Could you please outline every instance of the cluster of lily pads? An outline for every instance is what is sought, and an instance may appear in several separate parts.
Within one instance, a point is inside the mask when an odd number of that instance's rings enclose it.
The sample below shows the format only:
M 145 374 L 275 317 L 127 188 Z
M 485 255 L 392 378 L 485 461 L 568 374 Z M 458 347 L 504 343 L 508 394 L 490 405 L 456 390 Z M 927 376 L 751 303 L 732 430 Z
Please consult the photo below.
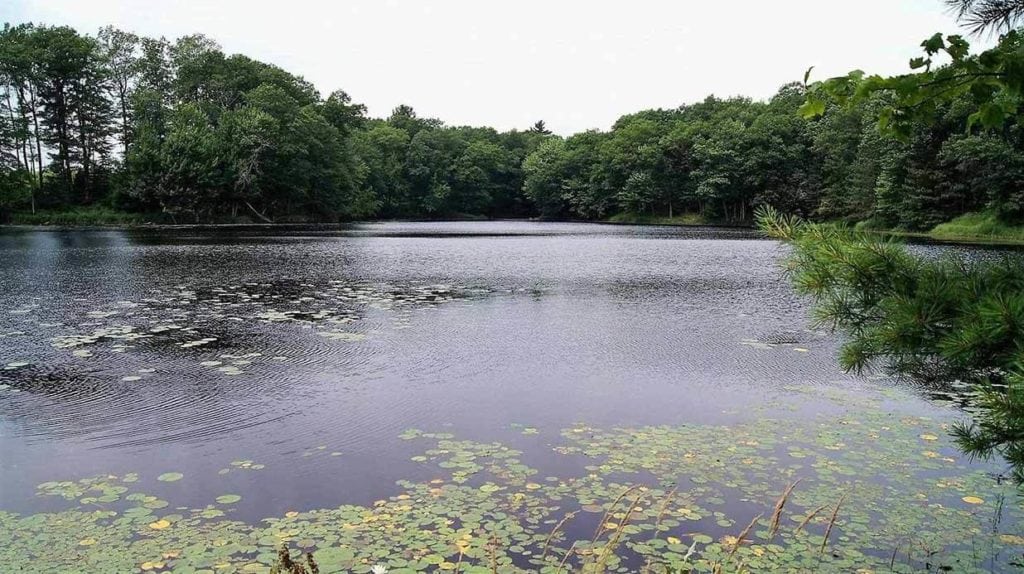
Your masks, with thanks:
M 139 487 L 146 482 L 136 474 L 40 484 L 38 495 L 67 499 L 67 509 L 23 516 L 0 511 L 0 565 L 17 572 L 270 572 L 283 543 L 295 553 L 313 552 L 321 572 L 367 572 L 386 567 L 392 574 L 443 571 L 468 573 L 569 572 L 1001 572 L 1019 567 L 1024 546 L 1024 513 L 1015 486 L 993 474 L 994 467 L 962 460 L 949 441 L 945 422 L 908 414 L 886 413 L 875 403 L 844 401 L 844 414 L 797 421 L 766 419 L 726 426 L 674 425 L 602 429 L 582 424 L 563 430 L 548 455 L 565 459 L 557 466 L 578 471 L 548 476 L 525 462 L 532 455 L 502 443 L 465 440 L 451 434 L 408 430 L 399 437 L 425 446 L 412 460 L 428 471 L 427 480 L 399 481 L 392 497 L 369 504 L 344 504 L 335 508 L 296 509 L 254 524 L 231 518 L 242 497 L 224 493 L 197 507 L 174 506 Z M 158 480 L 207 485 L 210 478 L 165 472 Z M 230 471 L 255 470 L 259 464 L 246 459 L 229 464 Z M 537 428 L 518 426 L 525 435 L 537 434 Z
M 138 301 L 118 301 L 99 309 L 84 312 L 71 322 L 39 302 L 8 311 L 22 316 L 25 323 L 58 331 L 49 341 L 54 349 L 67 350 L 76 358 L 88 359 L 98 351 L 124 353 L 142 346 L 200 351 L 201 366 L 210 366 L 227 375 L 239 375 L 263 353 L 223 353 L 210 356 L 210 352 L 228 345 L 229 334 L 235 325 L 253 321 L 264 323 L 288 323 L 310 329 L 327 339 L 343 343 L 363 341 L 368 336 L 351 327 L 370 310 L 393 311 L 391 318 L 395 328 L 407 328 L 409 312 L 479 295 L 483 291 L 442 285 L 393 285 L 344 281 L 332 281 L 319 285 L 300 283 L 257 283 L 201 289 L 179 287 L 167 290 L 154 289 Z M 30 358 L 20 358 L 1 366 L 8 371 L 31 366 Z M 140 380 L 139 374 L 128 374 L 124 381 Z M 17 331 L 3 334 L 11 337 L 28 332 Z M 52 321 L 56 316 L 64 321 Z

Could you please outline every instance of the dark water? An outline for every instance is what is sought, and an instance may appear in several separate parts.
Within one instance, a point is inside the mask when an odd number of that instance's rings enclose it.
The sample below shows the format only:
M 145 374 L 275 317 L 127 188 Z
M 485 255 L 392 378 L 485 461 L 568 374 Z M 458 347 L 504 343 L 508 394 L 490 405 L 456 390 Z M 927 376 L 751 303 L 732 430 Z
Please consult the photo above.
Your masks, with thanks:
M 224 479 L 244 498 L 243 517 L 259 518 L 291 509 L 369 502 L 392 492 L 395 479 L 421 476 L 424 471 L 408 460 L 413 448 L 396 437 L 408 427 L 446 431 L 480 440 L 507 440 L 542 453 L 561 429 L 581 420 L 596 426 L 737 422 L 755 417 L 753 407 L 780 399 L 792 405 L 791 417 L 838 408 L 807 389 L 856 388 L 877 384 L 842 372 L 835 367 L 836 337 L 808 329 L 808 306 L 792 292 L 776 265 L 783 248 L 748 231 L 511 222 L 481 223 L 381 223 L 333 229 L 181 229 L 154 231 L 7 231 L 0 234 L 0 365 L 15 365 L 0 373 L 0 509 L 26 512 L 46 509 L 47 500 L 31 496 L 37 482 L 123 472 L 210 474 L 240 458 L 266 465 L 260 472 L 231 474 Z M 950 413 L 906 388 L 895 399 L 905 411 L 949 417 Z M 175 493 L 185 503 L 208 499 L 211 493 L 193 489 Z M 564 464 L 533 453 L 530 463 L 544 468 Z M 523 436 L 516 424 L 538 428 L 537 435 Z M 768 353 L 760 343 L 777 343 Z

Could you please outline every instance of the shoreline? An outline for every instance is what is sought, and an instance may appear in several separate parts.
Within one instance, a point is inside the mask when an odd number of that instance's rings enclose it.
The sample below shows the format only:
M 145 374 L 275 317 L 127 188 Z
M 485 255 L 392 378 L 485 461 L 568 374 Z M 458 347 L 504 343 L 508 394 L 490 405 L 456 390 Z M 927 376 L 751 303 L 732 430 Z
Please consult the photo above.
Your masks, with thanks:
M 964 235 L 943 235 L 930 232 L 917 232 L 894 230 L 860 230 L 861 233 L 868 233 L 906 239 L 924 240 L 928 242 L 956 245 L 992 245 L 1014 247 L 1024 247 L 1024 239 L 1007 238 L 998 236 Z
M 621 226 L 693 228 L 740 230 L 756 230 L 750 225 L 693 221 L 678 221 L 632 219 L 619 216 L 602 220 L 518 218 L 475 219 L 471 218 L 413 219 L 373 219 L 342 222 L 212 223 L 171 224 L 167 223 L 98 223 L 76 224 L 59 223 L 27 224 L 20 223 L 0 224 L 0 230 L 45 231 L 107 230 L 137 230 L 238 229 L 275 229 L 298 228 L 342 229 L 349 226 L 384 223 L 468 223 L 491 222 L 565 223 L 595 224 Z M 871 229 L 862 229 L 857 232 L 911 240 L 954 245 L 986 245 L 1012 247 L 1024 247 L 1024 239 L 994 235 L 956 235 L 936 234 L 931 231 L 914 231 Z

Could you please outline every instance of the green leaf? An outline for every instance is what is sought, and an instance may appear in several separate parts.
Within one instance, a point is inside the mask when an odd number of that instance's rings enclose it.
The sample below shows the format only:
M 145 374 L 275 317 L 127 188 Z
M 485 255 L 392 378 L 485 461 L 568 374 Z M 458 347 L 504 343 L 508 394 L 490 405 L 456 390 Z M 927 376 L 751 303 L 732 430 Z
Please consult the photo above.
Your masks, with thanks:
M 991 129 L 1002 126 L 1005 120 L 1005 114 L 1001 106 L 992 102 L 982 105 L 977 114 L 972 114 L 972 118 L 976 115 L 982 126 L 987 129 Z
M 817 118 L 825 113 L 826 105 L 825 101 L 820 97 L 813 95 L 808 95 L 807 99 L 799 109 L 800 115 L 807 119 Z
M 893 117 L 895 111 L 891 108 L 883 108 L 879 113 L 878 126 L 881 131 L 886 131 L 891 124 Z
M 942 33 L 937 33 L 923 42 L 921 45 L 929 55 L 934 55 L 945 48 L 945 42 Z
M 946 50 L 954 62 L 958 62 L 968 55 L 970 47 L 969 43 L 962 36 L 956 35 L 952 35 L 947 38 L 948 46 Z

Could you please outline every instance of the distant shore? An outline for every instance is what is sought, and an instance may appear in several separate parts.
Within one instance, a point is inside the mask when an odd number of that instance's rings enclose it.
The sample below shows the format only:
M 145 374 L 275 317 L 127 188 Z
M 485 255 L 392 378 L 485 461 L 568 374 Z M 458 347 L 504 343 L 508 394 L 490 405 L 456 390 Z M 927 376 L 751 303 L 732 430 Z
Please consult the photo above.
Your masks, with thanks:
M 697 214 L 688 213 L 671 217 L 646 215 L 622 214 L 599 220 L 553 220 L 533 218 L 508 218 L 490 219 L 482 216 L 466 215 L 432 219 L 381 219 L 346 221 L 287 220 L 270 223 L 242 220 L 219 222 L 200 222 L 170 221 L 164 214 L 144 214 L 105 209 L 84 209 L 68 211 L 44 211 L 12 214 L 8 223 L 0 224 L 0 228 L 17 229 L 142 229 L 209 228 L 227 229 L 236 228 L 277 228 L 307 226 L 329 227 L 380 222 L 460 222 L 511 221 L 586 223 L 621 225 L 687 227 L 700 227 L 730 229 L 752 228 L 750 224 L 709 220 Z M 886 228 L 865 221 L 853 226 L 859 231 L 915 240 L 922 240 L 954 244 L 975 244 L 1024 246 L 1024 225 L 1014 226 L 1003 224 L 990 215 L 981 213 L 969 213 L 925 231 L 916 231 Z

